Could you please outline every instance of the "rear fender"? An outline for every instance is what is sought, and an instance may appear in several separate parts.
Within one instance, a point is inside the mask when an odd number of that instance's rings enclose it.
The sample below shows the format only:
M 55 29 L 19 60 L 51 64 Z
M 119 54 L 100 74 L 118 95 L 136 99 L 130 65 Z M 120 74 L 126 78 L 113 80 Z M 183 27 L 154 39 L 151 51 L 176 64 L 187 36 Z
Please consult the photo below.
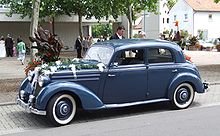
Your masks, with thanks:
M 195 92 L 200 93 L 204 93 L 205 91 L 204 86 L 200 78 L 196 75 L 189 73 L 180 73 L 182 74 L 178 74 L 172 81 L 168 89 L 168 99 L 170 99 L 171 101 L 173 94 L 173 93 L 179 84 L 180 85 L 181 83 L 185 83 L 186 82 L 191 84 L 194 89 Z
M 48 102 L 51 98 L 53 96 L 58 93 L 63 93 L 64 91 L 68 91 L 71 95 L 71 93 L 77 95 L 81 102 L 83 110 L 84 109 L 99 109 L 104 107 L 104 105 L 102 101 L 91 91 L 87 88 L 86 88 L 81 85 L 77 84 L 73 82 L 58 82 L 60 83 L 54 82 L 43 88 L 42 89 L 36 98 L 35 107 L 40 110 L 45 110 Z

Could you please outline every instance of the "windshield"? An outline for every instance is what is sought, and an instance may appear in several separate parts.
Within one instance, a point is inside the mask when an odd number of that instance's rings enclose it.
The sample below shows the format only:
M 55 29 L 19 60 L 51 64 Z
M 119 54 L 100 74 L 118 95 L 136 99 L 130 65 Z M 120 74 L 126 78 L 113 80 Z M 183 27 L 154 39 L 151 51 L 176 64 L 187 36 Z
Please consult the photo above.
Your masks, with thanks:
M 108 64 L 114 51 L 113 48 L 104 46 L 93 46 L 95 47 L 91 47 L 87 52 L 84 58 L 84 59 L 91 60 L 96 60 L 96 61 L 104 63 L 106 65 Z

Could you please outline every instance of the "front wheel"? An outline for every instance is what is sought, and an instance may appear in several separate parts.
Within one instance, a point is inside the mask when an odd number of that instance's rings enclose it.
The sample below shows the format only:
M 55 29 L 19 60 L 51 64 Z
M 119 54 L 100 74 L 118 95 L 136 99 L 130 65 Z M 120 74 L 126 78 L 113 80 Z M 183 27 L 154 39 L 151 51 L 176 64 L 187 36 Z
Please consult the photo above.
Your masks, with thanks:
M 175 90 L 173 94 L 172 103 L 175 109 L 184 109 L 190 106 L 193 101 L 195 94 L 195 92 L 192 86 L 188 83 L 183 83 L 179 85 Z
M 71 95 L 67 94 L 58 94 L 51 98 L 51 99 L 48 104 L 47 109 L 47 117 L 51 122 L 53 124 L 56 126 L 59 126 L 68 124 L 74 118 L 76 111 L 76 103 L 74 99 Z

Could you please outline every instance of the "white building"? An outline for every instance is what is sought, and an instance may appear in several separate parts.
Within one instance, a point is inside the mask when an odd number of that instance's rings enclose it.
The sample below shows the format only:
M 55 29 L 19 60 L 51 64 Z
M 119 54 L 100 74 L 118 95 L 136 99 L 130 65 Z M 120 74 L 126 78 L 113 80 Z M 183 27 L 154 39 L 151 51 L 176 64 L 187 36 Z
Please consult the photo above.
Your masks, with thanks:
M 15 14 L 11 17 L 7 17 L 5 13 L 9 11 L 8 7 L 6 7 L 2 5 L 0 5 L 0 36 L 2 35 L 5 37 L 9 34 L 16 40 L 18 36 L 22 36 L 23 40 L 27 43 L 29 43 L 30 27 L 30 19 L 28 18 L 21 19 L 20 15 L 16 14 Z M 73 17 L 65 16 L 55 17 L 55 34 L 57 34 L 61 39 L 64 43 L 64 45 L 69 47 L 69 50 L 74 50 L 75 40 L 78 37 L 79 33 L 78 16 L 76 15 L 71 16 Z M 93 18 L 89 20 L 83 18 L 83 30 L 84 36 L 91 35 L 91 26 L 99 23 L 98 22 L 98 20 L 97 20 Z M 124 25 L 126 29 L 126 31 L 125 35 L 127 35 L 128 28 L 128 24 L 124 17 L 119 17 L 116 22 L 114 22 L 113 28 L 115 31 L 117 23 L 122 23 L 122 25 Z M 48 20 L 47 22 L 43 21 L 39 23 L 43 26 L 43 28 L 51 31 L 52 27 Z M 99 21 L 100 23 L 109 23 L 109 21 L 105 19 Z
M 169 14 L 169 9 L 167 5 L 167 0 L 158 0 L 159 4 L 158 10 L 159 14 L 150 13 L 144 12 L 143 14 L 142 27 L 143 25 L 142 30 L 146 33 L 146 37 L 149 38 L 154 38 L 152 39 L 158 38 L 160 33 L 161 33 L 165 30 L 169 30 L 169 21 L 170 23 Z
M 169 15 L 170 17 L 170 29 L 172 29 L 177 32 L 177 29 L 182 30 L 187 30 L 189 34 L 196 36 L 199 34 L 199 31 L 203 31 L 204 35 L 204 39 L 210 39 L 220 37 L 220 31 L 219 27 L 220 21 L 220 3 L 218 4 L 214 3 L 214 0 L 178 0 L 178 1 L 170 11 Z M 175 21 L 178 21 L 179 27 L 175 26 Z

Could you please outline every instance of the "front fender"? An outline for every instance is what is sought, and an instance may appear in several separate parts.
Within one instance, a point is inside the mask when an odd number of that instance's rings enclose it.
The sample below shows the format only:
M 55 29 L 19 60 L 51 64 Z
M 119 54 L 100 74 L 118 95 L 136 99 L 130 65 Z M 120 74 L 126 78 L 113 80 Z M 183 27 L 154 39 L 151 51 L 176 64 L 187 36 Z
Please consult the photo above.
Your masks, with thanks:
M 73 82 L 54 82 L 43 88 L 42 89 L 36 98 L 35 107 L 40 110 L 45 110 L 48 102 L 53 95 L 57 93 L 62 93 L 63 91 L 67 91 L 74 94 L 78 96 L 82 104 L 83 109 L 98 109 L 103 107 L 104 105 L 100 99 L 91 91 L 83 86 Z
M 200 77 L 197 76 L 197 75 L 190 73 L 181 73 L 177 75 L 172 81 L 168 89 L 168 98 L 171 99 L 172 99 L 173 92 L 175 91 L 176 87 L 182 83 L 187 82 L 191 84 L 196 92 L 199 93 L 204 93 L 205 91 L 204 86 L 200 78 Z

